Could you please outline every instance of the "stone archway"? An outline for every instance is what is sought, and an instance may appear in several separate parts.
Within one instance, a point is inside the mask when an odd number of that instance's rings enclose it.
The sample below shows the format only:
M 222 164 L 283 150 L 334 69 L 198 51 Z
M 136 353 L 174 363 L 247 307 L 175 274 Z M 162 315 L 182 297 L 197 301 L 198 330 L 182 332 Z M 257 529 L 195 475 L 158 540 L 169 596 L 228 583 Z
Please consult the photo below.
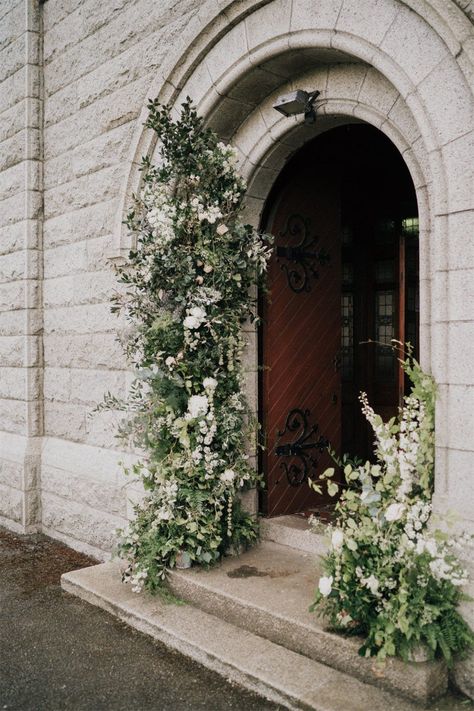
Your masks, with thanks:
M 271 104 L 281 92 L 298 87 L 321 90 L 316 132 L 346 121 L 364 121 L 378 127 L 398 148 L 408 166 L 416 188 L 420 219 L 421 354 L 423 364 L 430 369 L 441 384 L 441 396 L 438 407 L 437 495 L 447 494 L 448 449 L 444 434 L 449 427 L 451 403 L 458 409 L 460 394 L 449 395 L 450 352 L 448 335 L 449 303 L 442 295 L 452 255 L 450 251 L 460 244 L 474 190 L 463 178 L 472 154 L 472 103 L 469 82 L 474 66 L 469 40 L 473 30 L 465 14 L 454 3 L 437 0 L 380 0 L 375 17 L 364 0 L 323 0 L 316 5 L 306 0 L 231 1 L 217 11 L 214 1 L 209 0 L 190 24 L 175 55 L 169 59 L 147 95 L 177 107 L 189 94 L 211 126 L 239 149 L 242 171 L 248 181 L 247 218 L 256 224 L 268 192 L 284 162 L 309 136 L 305 128 L 277 115 Z M 139 164 L 142 154 L 152 155 L 155 149 L 154 136 L 141 126 L 147 113 L 144 107 L 131 153 L 129 173 L 122 194 L 122 210 L 117 219 L 113 255 L 118 256 L 129 248 L 122 220 L 132 192 L 139 187 Z

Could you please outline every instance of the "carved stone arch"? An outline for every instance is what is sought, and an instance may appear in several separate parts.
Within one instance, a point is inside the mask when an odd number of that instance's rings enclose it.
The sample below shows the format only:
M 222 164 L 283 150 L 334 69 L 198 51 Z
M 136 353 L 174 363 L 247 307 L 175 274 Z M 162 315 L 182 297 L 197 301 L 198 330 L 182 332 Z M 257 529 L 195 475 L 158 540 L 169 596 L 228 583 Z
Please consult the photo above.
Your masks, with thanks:
M 388 26 L 384 34 L 370 16 L 363 22 L 364 9 L 360 0 L 322 0 L 315 15 L 304 0 L 295 0 L 291 3 L 274 0 L 231 2 L 219 5 L 219 12 L 214 0 L 209 0 L 191 21 L 175 53 L 161 69 L 147 95 L 176 104 L 197 85 L 205 90 L 200 96 L 201 112 L 207 116 L 219 110 L 220 101 L 225 99 L 226 86 L 219 86 L 209 72 L 208 63 L 212 53 L 228 60 L 237 47 L 240 54 L 237 68 L 232 72 L 221 62 L 228 83 L 244 77 L 272 52 L 287 50 L 287 58 L 293 52 L 302 55 L 309 48 L 325 49 L 372 64 L 388 77 L 404 96 L 416 116 L 429 152 L 433 153 L 440 149 L 430 126 L 429 111 L 418 94 L 416 82 L 412 81 L 399 62 L 411 54 L 405 47 L 403 52 L 390 52 L 390 46 L 382 48 L 392 25 L 408 18 L 401 15 L 410 11 L 412 22 L 424 22 L 431 41 L 445 47 L 446 60 L 456 57 L 461 61 L 456 65 L 460 74 L 472 68 L 469 39 L 472 28 L 467 18 L 454 3 L 441 0 L 384 0 L 385 7 L 379 11 L 382 16 L 386 10 Z M 126 181 L 121 196 L 121 208 L 117 220 L 111 256 L 118 256 L 128 249 L 126 233 L 122 223 L 132 192 L 138 188 L 140 157 L 154 152 L 154 136 L 142 127 L 147 114 L 145 106 L 138 120 L 136 137 L 132 144 Z M 252 25 L 259 28 L 262 35 L 250 40 L 248 29 Z M 437 164 L 433 172 L 440 178 L 443 172 L 438 156 L 431 156 Z M 245 37 L 245 46 L 239 47 L 237 36 Z M 440 198 L 447 193 L 442 187 L 439 191 Z M 284 8 L 290 8 L 289 16 L 285 14 Z M 425 44 L 425 54 L 430 52 Z

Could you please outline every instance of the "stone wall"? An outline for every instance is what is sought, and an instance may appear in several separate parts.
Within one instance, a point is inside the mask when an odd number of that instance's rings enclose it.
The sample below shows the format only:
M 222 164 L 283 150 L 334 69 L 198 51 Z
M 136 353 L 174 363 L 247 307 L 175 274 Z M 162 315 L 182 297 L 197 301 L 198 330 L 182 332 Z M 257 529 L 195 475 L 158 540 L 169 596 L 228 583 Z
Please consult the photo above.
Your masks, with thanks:
M 41 268 L 42 226 L 42 144 L 40 132 L 42 117 L 41 47 L 40 18 L 37 2 L 5 0 L 0 5 L 0 294 L 0 520 L 19 530 L 35 530 L 39 523 L 39 450 L 42 432 Z
M 127 251 L 127 237 L 120 225 L 132 192 L 139 185 L 138 160 L 143 153 L 153 153 L 153 139 L 143 128 L 147 96 L 179 103 L 188 92 L 221 135 L 239 147 L 243 170 L 250 182 L 248 216 L 257 223 L 268 192 L 286 158 L 310 136 L 271 110 L 274 97 L 297 84 L 323 88 L 318 130 L 347 121 L 368 121 L 387 134 L 405 157 L 416 186 L 422 219 L 422 358 L 440 383 L 437 444 L 437 498 L 440 507 L 454 506 L 467 521 L 474 518 L 473 447 L 474 383 L 468 346 L 473 341 L 474 324 L 467 297 L 474 281 L 474 255 L 472 251 L 473 187 L 467 179 L 472 173 L 472 26 L 467 19 L 472 3 L 434 0 L 379 0 L 374 14 L 372 0 L 264 1 L 134 0 L 48 0 L 38 7 L 37 0 L 3 0 L 0 11 L 0 171 L 0 414 L 0 521 L 26 530 L 41 524 L 46 532 L 102 558 L 112 548 L 114 529 L 127 518 L 129 492 L 117 461 L 123 457 L 113 436 L 119 414 L 92 412 L 106 391 L 123 393 L 127 376 L 116 336 L 118 323 L 108 312 L 115 281 L 108 259 Z M 248 377 L 249 394 L 256 405 L 255 370 Z M 250 333 L 249 364 L 256 363 L 255 337 Z
M 127 493 L 114 437 L 119 416 L 115 413 L 92 413 L 107 391 L 122 395 L 126 384 L 124 365 L 116 334 L 118 322 L 110 313 L 110 298 L 116 282 L 108 261 L 120 190 L 127 168 L 126 159 L 137 120 L 156 71 L 199 3 L 194 0 L 149 2 L 122 0 L 67 2 L 48 0 L 44 6 L 44 327 L 44 450 L 42 464 L 42 518 L 44 530 L 78 547 L 93 548 L 98 556 L 112 547 L 115 527 L 123 525 L 127 512 Z

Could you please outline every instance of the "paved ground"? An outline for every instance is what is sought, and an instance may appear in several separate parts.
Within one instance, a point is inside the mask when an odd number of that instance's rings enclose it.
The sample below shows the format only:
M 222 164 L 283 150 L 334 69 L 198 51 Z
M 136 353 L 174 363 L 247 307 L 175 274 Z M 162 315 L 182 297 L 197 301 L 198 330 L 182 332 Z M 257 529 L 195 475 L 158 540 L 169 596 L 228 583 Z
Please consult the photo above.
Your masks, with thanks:
M 60 575 L 64 572 L 90 565 L 96 562 L 44 536 L 18 536 L 0 528 L 0 710 L 19 711 L 198 711 L 277 711 L 281 708 L 227 682 L 220 677 L 125 625 L 105 612 L 63 592 L 59 586 Z M 466 711 L 474 707 L 469 701 L 453 693 L 431 706 L 430 711 Z
M 148 710 L 193 711 L 203 710 L 210 711 L 276 711 L 277 706 L 226 682 L 220 677 L 126 626 L 103 611 L 62 592 L 59 585 L 60 576 L 63 572 L 90 565 L 94 561 L 42 536 L 18 536 L 0 529 L 0 709 L 20 711 L 144 711 Z

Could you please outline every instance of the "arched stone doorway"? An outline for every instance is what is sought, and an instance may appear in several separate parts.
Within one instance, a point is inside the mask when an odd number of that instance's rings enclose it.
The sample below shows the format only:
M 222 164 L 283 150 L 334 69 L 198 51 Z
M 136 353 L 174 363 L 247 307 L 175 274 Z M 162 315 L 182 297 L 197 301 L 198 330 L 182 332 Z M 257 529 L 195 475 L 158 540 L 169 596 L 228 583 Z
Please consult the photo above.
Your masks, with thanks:
M 366 124 L 353 124 L 331 129 L 304 145 L 281 172 L 266 202 L 262 226 L 275 235 L 275 252 L 269 267 L 269 292 L 261 300 L 262 324 L 259 347 L 261 369 L 259 407 L 265 446 L 260 463 L 267 484 L 261 507 L 268 516 L 300 512 L 326 513 L 333 501 L 312 491 L 307 484 L 333 462 L 325 449 L 326 441 L 339 456 L 346 452 L 365 458 L 371 455 L 372 437 L 360 412 L 359 391 L 367 392 L 372 404 L 385 421 L 395 415 L 406 384 L 396 355 L 390 347 L 391 339 L 410 340 L 417 353 L 419 344 L 418 209 L 414 185 L 403 158 L 390 140 L 375 128 Z

